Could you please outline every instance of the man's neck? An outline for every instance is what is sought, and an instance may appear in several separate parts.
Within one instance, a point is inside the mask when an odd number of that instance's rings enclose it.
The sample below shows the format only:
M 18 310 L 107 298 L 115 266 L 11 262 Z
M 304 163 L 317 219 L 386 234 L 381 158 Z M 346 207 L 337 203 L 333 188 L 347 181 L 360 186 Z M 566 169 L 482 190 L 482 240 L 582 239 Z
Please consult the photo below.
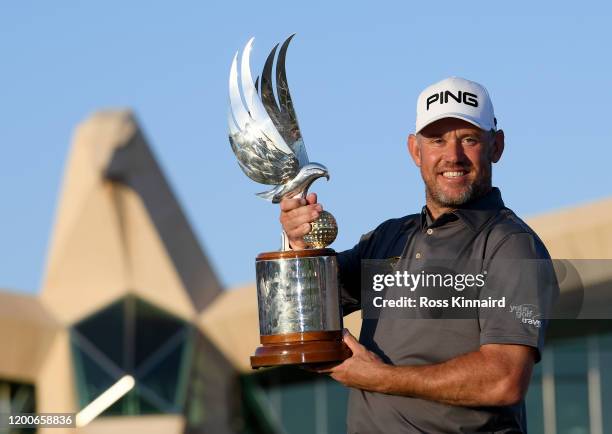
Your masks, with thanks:
M 427 211 L 433 221 L 434 221 L 443 214 L 454 211 L 457 207 L 448 207 L 442 206 L 431 200 L 427 199 L 426 204 Z
M 426 195 L 426 207 L 429 214 L 433 221 L 445 213 L 449 213 L 470 203 L 481 198 L 491 192 L 492 188 L 493 187 L 489 187 L 480 194 L 474 197 L 464 204 L 456 206 L 447 206 L 439 203 L 432 198 L 431 198 L 429 194 Z

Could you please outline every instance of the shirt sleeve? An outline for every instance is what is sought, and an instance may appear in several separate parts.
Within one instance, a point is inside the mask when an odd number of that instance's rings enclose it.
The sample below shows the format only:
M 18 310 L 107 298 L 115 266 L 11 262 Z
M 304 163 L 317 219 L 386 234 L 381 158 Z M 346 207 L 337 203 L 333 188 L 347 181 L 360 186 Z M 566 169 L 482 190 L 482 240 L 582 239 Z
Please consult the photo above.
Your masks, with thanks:
M 343 311 L 343 315 L 347 315 L 352 312 L 361 309 L 361 277 L 362 271 L 361 266 L 362 259 L 368 259 L 371 255 L 372 249 L 375 244 L 375 240 L 385 225 L 385 222 L 375 229 L 361 236 L 360 241 L 351 249 L 338 253 L 338 279 L 339 285 L 341 306 Z
M 364 239 L 367 235 L 361 238 L 360 242 L 351 249 L 338 253 L 338 279 L 340 295 L 340 299 L 343 315 L 347 315 L 352 312 L 361 309 L 361 262 Z
M 478 311 L 480 328 L 480 345 L 491 344 L 517 344 L 529 346 L 537 349 L 536 362 L 540 360 L 544 341 L 545 331 L 548 323 L 547 319 L 551 310 L 552 303 L 558 293 L 558 287 L 552 263 L 544 245 L 533 233 L 509 233 L 496 247 L 489 261 L 485 263 L 486 281 L 479 295 L 480 300 L 503 300 L 503 305 L 495 308 L 481 306 Z

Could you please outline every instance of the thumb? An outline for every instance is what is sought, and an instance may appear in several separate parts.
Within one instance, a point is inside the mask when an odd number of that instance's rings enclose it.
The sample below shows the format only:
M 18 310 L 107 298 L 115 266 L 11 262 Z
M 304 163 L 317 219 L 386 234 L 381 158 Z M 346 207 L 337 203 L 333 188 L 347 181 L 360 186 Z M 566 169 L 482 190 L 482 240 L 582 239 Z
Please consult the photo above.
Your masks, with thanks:
M 348 329 L 344 329 L 343 332 L 343 340 L 344 342 L 354 354 L 362 351 L 366 348 L 365 347 L 359 343 L 357 339 L 350 333 Z
M 315 193 L 309 193 L 306 198 L 308 204 L 312 205 L 317 203 L 317 194 Z

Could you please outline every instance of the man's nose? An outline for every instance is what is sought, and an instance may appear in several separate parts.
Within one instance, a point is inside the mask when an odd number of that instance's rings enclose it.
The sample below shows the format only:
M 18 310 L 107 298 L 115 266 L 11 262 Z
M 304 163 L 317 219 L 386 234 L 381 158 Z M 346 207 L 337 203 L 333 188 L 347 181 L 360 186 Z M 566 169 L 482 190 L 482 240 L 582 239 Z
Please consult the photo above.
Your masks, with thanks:
M 451 140 L 447 142 L 447 146 L 445 147 L 444 158 L 447 162 L 452 163 L 460 163 L 465 162 L 466 156 L 462 145 L 460 140 Z

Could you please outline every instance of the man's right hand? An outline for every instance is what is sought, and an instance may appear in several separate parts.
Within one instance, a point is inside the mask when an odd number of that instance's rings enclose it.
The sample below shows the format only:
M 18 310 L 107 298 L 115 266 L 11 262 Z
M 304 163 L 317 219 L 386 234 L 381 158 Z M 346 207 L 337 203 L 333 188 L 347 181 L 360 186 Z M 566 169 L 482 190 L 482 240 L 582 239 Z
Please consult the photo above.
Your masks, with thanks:
M 293 198 L 295 199 L 285 199 L 280 202 L 280 206 L 281 212 L 280 217 L 280 221 L 287 236 L 292 249 L 299 250 L 306 247 L 303 237 L 310 232 L 311 228 L 310 223 L 317 219 L 323 209 L 321 205 L 317 203 L 317 195 L 314 193 L 309 193 L 305 199 Z

